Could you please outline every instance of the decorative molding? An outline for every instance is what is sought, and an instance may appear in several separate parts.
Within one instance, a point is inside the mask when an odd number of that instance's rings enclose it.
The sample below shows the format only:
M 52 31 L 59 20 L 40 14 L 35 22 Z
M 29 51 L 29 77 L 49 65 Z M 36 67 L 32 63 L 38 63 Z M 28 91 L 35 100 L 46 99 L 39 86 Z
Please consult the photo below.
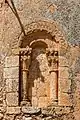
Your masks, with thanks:
M 65 48 L 66 46 L 67 48 L 67 44 L 64 37 L 63 38 L 63 34 L 61 33 L 59 28 L 56 22 L 54 21 L 49 21 L 45 20 L 47 21 L 37 21 L 32 23 L 25 26 L 25 35 L 26 33 L 25 37 L 23 33 L 22 33 L 19 38 L 18 40 L 14 41 L 13 40 L 13 45 L 12 45 L 14 49 L 16 44 L 18 48 L 19 47 L 23 41 L 25 38 L 26 40 L 27 35 L 31 34 L 32 33 L 34 32 L 32 31 L 41 30 L 42 31 L 43 30 L 47 31 L 47 33 L 51 34 L 53 38 L 56 38 L 52 40 L 55 40 L 55 42 L 58 42 L 62 44 L 66 44 Z
M 48 60 L 48 64 L 51 69 L 49 70 L 52 71 L 58 71 L 58 51 L 56 51 L 53 49 L 49 50 L 47 47 L 46 51 L 46 55 Z

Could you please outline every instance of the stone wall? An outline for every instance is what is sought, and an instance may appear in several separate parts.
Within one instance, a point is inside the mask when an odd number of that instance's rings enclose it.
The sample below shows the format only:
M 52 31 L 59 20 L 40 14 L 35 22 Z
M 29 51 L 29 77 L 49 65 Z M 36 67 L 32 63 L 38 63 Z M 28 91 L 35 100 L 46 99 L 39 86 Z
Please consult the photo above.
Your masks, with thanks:
M 29 119 L 36 120 L 34 119 L 41 120 L 69 120 L 67 119 L 74 120 L 79 120 L 80 118 L 80 87 L 79 88 L 80 80 L 80 32 L 79 28 L 80 28 L 79 24 L 80 18 L 79 14 L 80 2 L 79 0 L 66 0 L 68 1 L 62 0 L 27 0 L 29 1 L 21 0 L 13 0 L 17 13 L 13 8 L 13 12 L 10 7 L 14 8 L 11 3 L 10 0 L 8 0 L 9 4 L 8 5 L 6 0 L 0 0 L 0 53 L 0 119 L 3 120 L 31 120 Z M 43 29 L 48 30 L 49 33 L 54 34 L 53 28 L 55 30 L 56 38 L 60 43 L 59 54 L 59 86 L 59 102 L 60 100 L 59 105 L 61 106 L 48 106 L 47 109 L 35 109 L 29 108 L 31 109 L 27 110 L 27 115 L 25 112 L 25 108 L 20 106 L 19 99 L 19 93 L 18 95 L 19 89 L 19 58 L 18 54 L 19 54 L 20 45 L 24 46 L 26 44 L 24 35 L 26 34 L 28 37 L 27 36 L 27 41 L 33 37 L 28 35 L 37 28 L 41 30 Z M 38 21 L 43 21 L 42 26 Z M 71 105 L 69 104 L 69 100 L 73 104 Z M 24 42 L 24 44 L 22 44 L 22 39 Z M 53 43 L 48 43 L 49 45 Z M 43 22 L 46 21 L 48 22 Z M 49 26 L 48 24 L 49 21 Z M 13 70 L 16 69 L 18 70 Z M 62 106 L 60 105 L 63 104 Z M 66 104 L 65 106 L 63 105 Z

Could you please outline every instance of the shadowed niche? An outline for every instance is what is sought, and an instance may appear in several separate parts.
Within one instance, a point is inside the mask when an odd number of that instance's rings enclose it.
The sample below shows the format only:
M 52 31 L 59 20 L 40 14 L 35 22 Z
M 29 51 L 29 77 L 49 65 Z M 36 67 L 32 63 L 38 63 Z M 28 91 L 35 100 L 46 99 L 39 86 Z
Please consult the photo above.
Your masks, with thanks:
M 35 30 L 33 31 L 28 33 L 24 39 L 23 40 L 20 47 L 22 48 L 26 48 L 26 46 L 29 46 L 29 48 L 32 48 L 31 54 L 30 57 L 31 57 L 30 64 L 28 71 L 27 77 L 28 87 L 27 92 L 28 98 L 32 106 L 36 107 L 40 107 L 44 106 L 41 104 L 47 105 L 47 103 L 45 103 L 46 100 L 47 102 L 50 98 L 50 92 L 49 94 L 50 88 L 49 77 L 49 69 L 46 53 L 46 48 L 48 48 L 47 40 L 55 41 L 55 37 L 51 35 L 51 34 L 44 30 L 40 31 L 42 30 Z M 22 90 L 21 86 L 23 85 L 20 85 L 20 90 L 21 88 Z M 21 78 L 20 80 L 20 84 L 21 84 Z M 44 103 L 42 102 L 40 101 L 44 101 L 45 102 Z M 22 99 L 21 100 L 22 102 Z
M 48 70 L 48 65 L 46 65 L 47 58 L 46 57 L 46 53 L 45 55 L 46 50 L 43 46 L 41 47 L 39 43 L 39 47 L 35 45 L 38 45 L 36 44 L 34 45 L 33 43 L 32 47 L 33 47 L 31 59 L 31 64 L 29 69 L 28 80 L 28 94 L 30 101 L 32 101 L 32 97 L 36 97 L 36 99 L 38 99 L 37 96 L 39 96 L 38 89 L 40 89 L 39 86 L 40 88 L 40 83 L 44 85 L 45 83 L 45 81 L 46 77 L 45 79 L 46 73 Z M 35 89 L 35 96 L 34 94 L 33 90 L 34 91 Z

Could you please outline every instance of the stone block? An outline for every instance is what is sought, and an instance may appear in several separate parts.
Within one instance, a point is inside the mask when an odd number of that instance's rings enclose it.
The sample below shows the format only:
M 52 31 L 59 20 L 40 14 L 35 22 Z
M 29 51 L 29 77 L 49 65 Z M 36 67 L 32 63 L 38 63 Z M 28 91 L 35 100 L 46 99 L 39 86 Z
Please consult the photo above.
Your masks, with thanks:
M 46 93 L 47 97 L 50 97 L 50 82 L 49 79 L 46 83 L 45 81 Z
M 40 109 L 38 108 L 32 107 L 34 106 L 30 107 L 32 106 L 28 107 L 30 106 L 26 107 L 28 106 L 23 106 L 22 108 L 22 112 L 26 114 L 31 114 L 29 115 L 34 114 L 34 115 L 40 113 Z
M 68 79 L 69 77 L 69 68 L 67 67 L 59 67 L 59 78 L 64 78 Z
M 69 94 L 65 93 L 60 93 L 58 97 L 58 105 L 63 106 L 71 106 L 71 103 Z
M 4 116 L 1 112 L 0 115 L 0 120 L 2 120 Z
M 59 113 L 59 115 L 63 113 L 63 107 L 58 106 L 60 107 L 55 107 L 55 112 L 58 116 Z
M 23 116 L 22 120 L 32 120 L 34 118 L 30 117 L 27 117 Z
M 66 106 L 68 107 L 65 107 L 63 113 L 67 114 L 65 113 L 69 114 L 71 111 L 71 107 L 70 106 Z
M 35 97 L 36 97 L 37 89 L 38 88 L 33 87 L 32 90 L 32 96 Z
M 19 91 L 19 79 L 14 79 L 12 82 L 12 91 L 17 92 L 15 91 Z
M 17 92 L 15 93 L 8 93 L 6 94 L 6 98 L 7 106 L 18 106 L 18 97 L 19 97 Z
M 20 48 L 15 48 L 17 49 L 12 49 L 13 56 L 14 55 L 19 55 Z M 21 47 L 21 49 L 22 49 L 22 48 Z
M 6 57 L 5 62 L 5 67 L 15 67 L 19 66 L 19 56 L 8 56 L 10 57 Z
M 19 67 L 13 67 L 9 68 L 4 68 L 4 78 L 18 78 L 19 76 Z
M 12 79 L 6 79 L 6 90 L 7 92 L 11 92 L 12 90 Z
M 41 85 L 43 86 L 39 86 L 37 90 L 37 93 L 38 97 L 47 97 L 45 85 Z
M 32 97 L 32 105 L 33 107 L 37 107 L 38 105 L 38 100 L 37 95 L 36 97 Z
M 65 57 L 61 56 L 59 56 L 59 66 L 62 67 L 68 67 L 69 65 L 68 61 Z
M 50 105 L 50 98 L 46 97 L 39 97 L 38 104 L 38 106 L 39 108 L 46 107 L 49 105 Z
M 37 88 L 33 87 L 30 86 L 28 90 L 30 98 L 31 96 L 35 97 L 37 92 Z
M 40 81 L 39 85 L 37 87 L 37 91 L 38 97 L 49 97 L 50 95 L 50 82 L 49 81 L 45 81 L 45 82 Z
M 20 112 L 20 107 L 7 107 L 7 112 L 5 113 L 10 114 L 20 114 L 21 110 Z
M 64 79 L 60 78 L 59 77 L 58 81 L 59 79 L 58 84 L 60 92 L 69 92 L 71 84 L 71 80 L 70 79 L 66 79 L 62 78 Z
M 17 92 L 19 89 L 19 84 L 18 79 L 6 79 L 6 91 L 9 92 Z

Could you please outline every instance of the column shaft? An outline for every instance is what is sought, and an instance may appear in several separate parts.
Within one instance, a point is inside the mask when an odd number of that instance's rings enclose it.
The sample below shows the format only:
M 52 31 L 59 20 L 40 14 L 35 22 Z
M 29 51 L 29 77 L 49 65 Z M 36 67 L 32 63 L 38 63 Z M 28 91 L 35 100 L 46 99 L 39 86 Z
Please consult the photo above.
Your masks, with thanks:
M 27 76 L 27 72 L 26 63 L 27 65 L 26 60 L 23 60 L 23 70 L 21 71 L 23 71 L 22 75 L 23 79 L 22 77 L 23 83 L 23 100 L 26 100 L 28 97 L 28 83 Z
M 50 92 L 51 102 L 54 104 L 56 104 L 58 99 L 58 95 L 57 90 L 58 92 L 57 88 L 58 90 L 57 83 L 58 83 L 57 80 L 57 72 L 53 72 L 52 70 L 50 77 L 51 75 L 50 84 Z

